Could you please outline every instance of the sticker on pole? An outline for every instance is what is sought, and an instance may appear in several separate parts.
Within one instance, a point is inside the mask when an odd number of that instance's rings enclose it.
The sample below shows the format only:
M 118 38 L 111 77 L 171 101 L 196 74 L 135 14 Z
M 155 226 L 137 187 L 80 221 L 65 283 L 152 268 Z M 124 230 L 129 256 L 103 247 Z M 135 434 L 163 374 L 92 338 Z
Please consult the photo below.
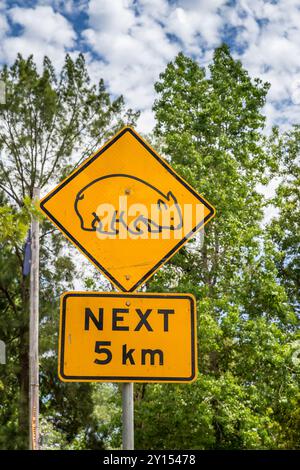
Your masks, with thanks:
M 190 382 L 196 379 L 197 363 L 195 299 L 189 294 L 124 293 L 68 292 L 61 297 L 61 308 L 59 350 L 59 376 L 62 381 L 78 382 L 82 381 L 99 382 Z
M 133 129 L 126 127 L 41 200 L 40 206 L 44 213 L 83 254 L 122 291 L 134 291 L 151 276 L 190 238 L 214 216 L 214 208 L 171 168 Z

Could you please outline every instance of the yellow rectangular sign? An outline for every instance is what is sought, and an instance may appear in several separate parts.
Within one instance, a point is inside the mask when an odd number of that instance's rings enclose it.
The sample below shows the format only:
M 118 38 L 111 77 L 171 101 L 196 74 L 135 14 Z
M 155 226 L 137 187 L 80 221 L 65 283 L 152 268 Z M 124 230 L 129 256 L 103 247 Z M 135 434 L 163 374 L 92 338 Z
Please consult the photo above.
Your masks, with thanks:
M 195 298 L 189 294 L 133 293 L 66 292 L 61 299 L 61 309 L 59 351 L 59 376 L 62 381 L 73 382 L 82 381 L 103 382 L 190 382 L 196 379 L 197 369 L 196 325 Z

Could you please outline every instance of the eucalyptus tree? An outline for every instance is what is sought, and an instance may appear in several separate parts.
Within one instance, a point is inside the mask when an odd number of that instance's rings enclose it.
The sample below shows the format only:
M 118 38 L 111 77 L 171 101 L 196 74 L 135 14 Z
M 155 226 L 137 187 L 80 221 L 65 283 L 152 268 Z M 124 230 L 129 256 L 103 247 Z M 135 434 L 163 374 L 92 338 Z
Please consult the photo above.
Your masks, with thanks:
M 216 207 L 216 217 L 205 229 L 204 244 L 200 239 L 187 245 L 148 284 L 148 289 L 162 291 L 169 290 L 194 293 L 198 301 L 199 379 L 191 385 L 143 385 L 136 389 L 136 440 L 138 446 L 156 448 L 292 448 L 297 441 L 296 434 L 289 440 L 287 422 L 292 422 L 292 416 L 300 412 L 294 410 L 299 385 L 296 366 L 292 363 L 290 343 L 296 322 L 295 313 L 286 284 L 280 281 L 278 266 L 275 259 L 276 247 L 262 223 L 266 201 L 257 188 L 259 184 L 266 184 L 280 168 L 278 152 L 274 151 L 263 131 L 265 122 L 263 111 L 269 84 L 250 77 L 240 62 L 233 59 L 227 46 L 216 48 L 208 74 L 197 62 L 181 53 L 166 67 L 155 86 L 157 97 L 154 107 L 157 122 L 155 132 L 162 151 L 180 174 Z
M 41 68 L 37 67 L 32 56 L 26 59 L 19 55 L 12 66 L 3 66 L 0 72 L 0 80 L 5 83 L 6 101 L 0 107 L 0 189 L 8 205 L 20 214 L 27 208 L 29 212 L 34 187 L 40 187 L 42 192 L 59 181 L 122 125 L 133 123 L 139 114 L 126 110 L 122 96 L 111 99 L 102 79 L 96 84 L 91 81 L 83 54 L 74 59 L 68 54 L 61 70 L 56 72 L 49 58 L 45 57 Z M 76 267 L 63 248 L 63 240 L 47 222 L 43 222 L 41 238 L 41 342 L 42 363 L 41 374 L 42 389 L 47 396 L 42 402 L 42 410 L 48 410 L 56 393 L 62 397 L 52 419 L 62 429 L 66 428 L 64 420 L 72 418 L 64 414 L 66 396 L 78 393 L 83 399 L 82 407 L 72 411 L 77 416 L 67 433 L 67 440 L 72 440 L 81 424 L 86 422 L 92 407 L 87 410 L 89 386 L 85 385 L 71 387 L 60 385 L 56 379 L 56 365 L 52 354 L 56 347 L 58 295 L 64 287 L 71 286 Z M 17 443 L 10 440 L 10 446 L 27 447 L 28 433 L 28 350 L 29 294 L 28 277 L 23 273 L 24 253 L 22 240 L 9 248 L 14 265 L 0 271 L 1 301 L 5 302 L 5 308 L 14 313 L 6 327 L 14 346 L 14 359 L 16 376 L 14 405 L 19 400 L 18 426 L 14 420 L 10 426 L 20 438 Z M 53 380 L 51 389 L 49 379 Z

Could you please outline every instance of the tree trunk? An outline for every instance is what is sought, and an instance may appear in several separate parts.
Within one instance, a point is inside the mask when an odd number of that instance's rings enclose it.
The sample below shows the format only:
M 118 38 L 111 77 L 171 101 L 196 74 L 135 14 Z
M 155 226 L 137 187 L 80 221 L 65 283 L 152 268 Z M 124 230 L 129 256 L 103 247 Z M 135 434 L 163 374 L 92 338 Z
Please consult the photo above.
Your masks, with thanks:
M 19 432 L 20 440 L 18 448 L 23 449 L 28 449 L 29 439 L 29 296 L 28 279 L 22 276 L 21 284 L 22 300 L 22 314 L 20 329 L 20 358 L 19 385 L 19 389 L 20 393 L 19 398 Z
M 20 355 L 20 364 L 19 385 L 20 389 L 19 404 L 19 428 L 20 442 L 19 449 L 28 449 L 29 437 L 29 405 L 28 401 L 29 391 L 29 367 L 28 346 L 29 348 L 28 339 L 28 331 L 23 331 L 20 336 L 20 346 L 21 350 Z

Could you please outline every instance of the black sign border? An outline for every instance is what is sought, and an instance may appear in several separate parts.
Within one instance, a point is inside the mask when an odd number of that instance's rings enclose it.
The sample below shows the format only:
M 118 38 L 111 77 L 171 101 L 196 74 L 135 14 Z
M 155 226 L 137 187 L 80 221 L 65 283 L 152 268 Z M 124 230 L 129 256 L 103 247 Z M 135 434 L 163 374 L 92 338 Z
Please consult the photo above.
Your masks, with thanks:
M 162 265 L 189 239 L 210 219 L 215 215 L 215 209 L 195 191 L 178 175 L 173 171 L 171 167 L 167 164 L 135 133 L 133 129 L 129 127 L 125 127 L 125 128 L 76 171 L 76 170 L 68 177 L 52 192 L 41 201 L 40 206 L 45 213 L 75 245 L 79 247 L 80 249 L 98 268 L 101 271 L 123 292 L 134 292 L 141 284 L 155 273 L 161 265 Z M 58 220 L 46 209 L 45 204 L 57 193 L 96 159 L 102 154 L 120 138 L 127 132 L 129 132 L 159 163 L 189 191 L 209 210 L 209 214 L 184 237 L 152 268 L 133 286 L 128 290 L 116 279 L 80 244 Z
M 196 339 L 196 307 L 194 297 L 190 295 L 162 294 L 150 294 L 152 293 L 142 294 L 121 293 L 119 294 L 114 293 L 76 292 L 70 292 L 63 295 L 61 309 L 60 349 L 59 362 L 59 374 L 62 379 L 68 381 L 104 381 L 109 382 L 118 381 L 125 381 L 164 382 L 190 382 L 194 380 L 196 376 L 196 365 L 195 361 L 196 355 L 195 347 Z M 189 299 L 191 306 L 191 354 L 192 360 L 190 377 L 150 377 L 128 376 L 68 376 L 64 374 L 65 333 L 66 313 L 67 299 L 70 297 L 89 297 L 130 298 L 151 298 L 160 299 L 164 298 L 171 299 Z

